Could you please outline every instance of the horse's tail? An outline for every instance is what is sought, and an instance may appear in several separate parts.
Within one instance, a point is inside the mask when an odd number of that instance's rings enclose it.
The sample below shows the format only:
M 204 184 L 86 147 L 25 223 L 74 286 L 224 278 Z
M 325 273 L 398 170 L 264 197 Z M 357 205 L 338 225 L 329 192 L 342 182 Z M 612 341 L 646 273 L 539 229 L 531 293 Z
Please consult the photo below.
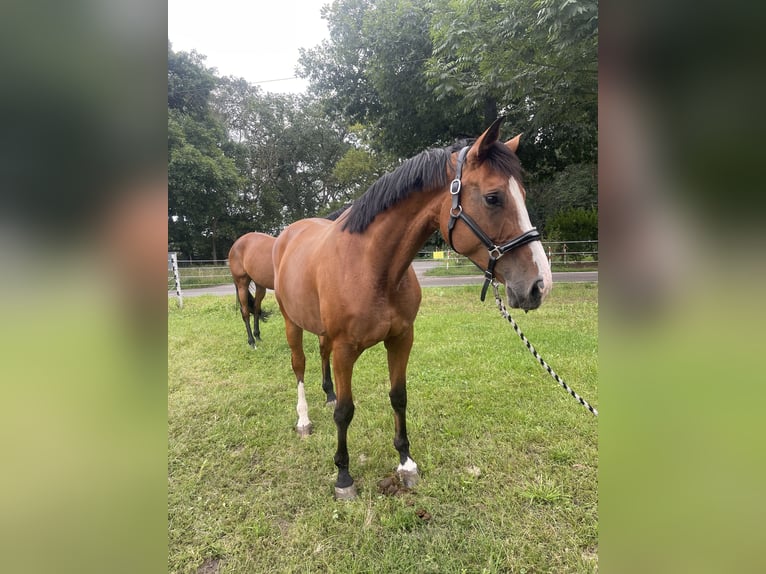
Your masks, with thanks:
M 267 310 L 262 307 L 261 308 L 259 317 L 260 321 L 265 322 L 268 320 L 272 313 L 270 310 Z
M 248 309 L 251 314 L 255 315 L 255 301 L 253 296 L 249 289 L 247 291 L 247 305 Z

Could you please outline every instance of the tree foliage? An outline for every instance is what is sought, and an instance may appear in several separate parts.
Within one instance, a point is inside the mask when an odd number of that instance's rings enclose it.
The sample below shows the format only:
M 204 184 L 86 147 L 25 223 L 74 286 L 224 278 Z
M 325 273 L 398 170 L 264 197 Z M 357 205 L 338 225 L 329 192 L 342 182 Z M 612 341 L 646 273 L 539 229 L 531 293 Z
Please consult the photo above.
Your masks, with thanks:
M 241 177 L 232 158 L 223 153 L 227 138 L 226 129 L 209 106 L 210 93 L 215 84 L 214 73 L 205 67 L 203 57 L 195 53 L 175 53 L 168 47 L 168 178 L 169 240 L 174 248 L 191 256 L 202 252 L 215 260 L 219 255 L 219 226 L 227 218 L 229 207 L 241 182 Z
M 253 230 L 276 234 L 293 221 L 328 211 L 330 207 L 346 202 L 351 194 L 360 192 L 356 182 L 336 179 L 334 168 L 352 146 L 345 140 L 348 130 L 344 124 L 326 113 L 322 104 L 312 97 L 281 94 L 267 94 L 240 78 L 220 77 L 204 65 L 204 57 L 196 53 L 174 52 L 169 47 L 168 70 L 169 223 L 170 248 L 188 257 L 207 259 L 223 258 L 236 237 Z
M 530 135 L 537 153 L 529 158 L 527 169 L 552 172 L 570 163 L 594 162 L 596 157 L 597 83 L 597 6 L 596 0 L 511 0 L 469 1 L 449 0 L 437 10 L 431 31 L 435 50 L 427 65 L 430 85 L 438 97 L 458 96 L 465 112 L 483 106 L 489 100 L 497 102 L 497 107 L 517 129 Z
M 436 94 L 429 88 L 426 73 L 426 63 L 432 53 L 432 43 L 428 33 L 433 15 L 433 3 L 414 0 L 338 0 L 322 11 L 333 39 L 309 50 L 301 50 L 298 73 L 310 80 L 312 93 L 323 100 L 330 109 L 342 115 L 350 123 L 359 123 L 370 126 L 376 133 L 372 144 L 377 151 L 397 159 L 409 157 L 428 147 L 453 140 L 456 134 L 476 134 L 485 122 L 481 113 L 467 113 L 459 107 L 457 98 L 437 100 Z
M 198 53 L 168 52 L 169 223 L 171 247 L 198 258 L 221 257 L 238 235 L 255 230 L 275 234 L 296 219 L 325 213 L 359 195 L 384 172 L 421 150 L 477 135 L 500 114 L 506 115 L 507 137 L 524 132 L 519 154 L 524 166 L 530 216 L 545 234 L 579 233 L 593 222 L 597 201 L 597 75 L 598 7 L 595 0 L 336 0 L 322 9 L 331 37 L 316 47 L 301 50 L 297 72 L 311 82 L 307 95 L 268 94 L 240 78 L 219 78 Z M 580 231 L 565 221 L 581 221 Z
M 240 192 L 240 203 L 244 208 L 245 221 L 250 229 L 239 229 L 243 233 L 256 227 L 261 231 L 275 235 L 291 222 L 301 218 L 314 216 L 326 207 L 346 200 L 349 190 L 341 186 L 333 175 L 334 167 L 350 146 L 344 140 L 346 129 L 324 113 L 319 103 L 306 96 L 265 94 L 240 79 L 226 78 L 222 80 L 214 101 L 230 131 L 230 135 L 238 147 L 236 158 L 240 169 L 246 177 L 246 184 Z

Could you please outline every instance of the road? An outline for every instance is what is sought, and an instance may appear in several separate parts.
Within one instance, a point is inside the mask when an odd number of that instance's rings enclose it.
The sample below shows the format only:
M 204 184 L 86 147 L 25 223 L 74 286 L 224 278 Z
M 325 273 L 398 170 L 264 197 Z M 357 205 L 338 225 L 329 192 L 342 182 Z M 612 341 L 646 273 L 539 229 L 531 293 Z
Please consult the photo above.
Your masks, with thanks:
M 422 287 L 439 287 L 473 285 L 480 285 L 483 281 L 483 276 L 478 275 L 472 276 L 425 276 L 426 271 L 441 262 L 425 261 L 414 261 L 413 266 Z M 598 282 L 598 272 L 592 271 L 590 272 L 553 272 L 552 275 L 554 283 L 571 282 Z M 235 297 L 235 286 L 231 283 L 212 287 L 182 290 L 182 296 L 189 297 L 209 294 Z M 175 296 L 175 291 L 168 291 L 168 296 Z

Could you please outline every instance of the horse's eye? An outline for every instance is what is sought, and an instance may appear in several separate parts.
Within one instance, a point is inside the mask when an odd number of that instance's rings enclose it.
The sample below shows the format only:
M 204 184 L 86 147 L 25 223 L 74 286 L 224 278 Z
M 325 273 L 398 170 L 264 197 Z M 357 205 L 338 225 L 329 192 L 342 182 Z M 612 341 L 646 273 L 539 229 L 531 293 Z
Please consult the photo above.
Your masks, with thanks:
M 484 196 L 484 201 L 486 205 L 492 207 L 501 205 L 501 197 L 497 194 L 489 194 Z

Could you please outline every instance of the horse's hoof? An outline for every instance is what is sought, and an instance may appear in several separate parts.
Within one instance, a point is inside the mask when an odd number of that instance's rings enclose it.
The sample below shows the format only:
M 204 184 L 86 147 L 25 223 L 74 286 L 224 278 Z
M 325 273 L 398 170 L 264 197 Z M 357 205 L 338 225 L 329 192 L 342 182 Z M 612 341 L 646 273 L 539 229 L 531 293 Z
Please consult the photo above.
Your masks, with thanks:
M 408 488 L 413 488 L 419 481 L 419 475 L 417 470 L 410 471 L 409 470 L 397 470 L 398 477 L 403 485 Z
M 327 401 L 325 404 L 326 407 L 329 407 L 334 409 L 336 405 L 336 400 L 330 400 L 332 401 Z
M 296 426 L 296 431 L 298 435 L 302 438 L 308 437 L 313 431 L 313 424 L 309 423 L 308 425 L 300 426 Z
M 341 488 L 336 486 L 335 489 L 335 500 L 354 500 L 357 496 L 357 491 L 356 486 L 353 482 L 350 486 Z

